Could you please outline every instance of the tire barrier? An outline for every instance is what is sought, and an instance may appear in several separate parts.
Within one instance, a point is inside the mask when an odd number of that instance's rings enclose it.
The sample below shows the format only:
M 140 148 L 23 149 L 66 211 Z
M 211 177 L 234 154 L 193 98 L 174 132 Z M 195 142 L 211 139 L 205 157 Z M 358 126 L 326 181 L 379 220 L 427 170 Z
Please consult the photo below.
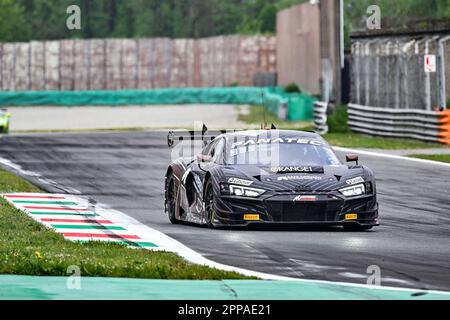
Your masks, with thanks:
M 322 135 L 328 133 L 327 117 L 328 103 L 326 102 L 315 102 L 314 105 L 314 118 L 315 132 Z
M 390 109 L 365 106 L 354 104 L 349 104 L 348 109 L 348 123 L 351 130 L 360 133 L 378 136 L 397 138 L 406 138 L 419 140 L 429 142 L 438 142 L 450 145 L 450 114 L 449 110 L 443 111 L 429 111 L 413 109 Z

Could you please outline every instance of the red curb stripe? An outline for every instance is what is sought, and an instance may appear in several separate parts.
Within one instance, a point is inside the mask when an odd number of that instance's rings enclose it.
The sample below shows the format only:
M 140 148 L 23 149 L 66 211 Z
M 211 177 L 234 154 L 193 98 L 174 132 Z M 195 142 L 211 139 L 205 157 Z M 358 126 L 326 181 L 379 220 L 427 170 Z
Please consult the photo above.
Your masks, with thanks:
M 80 209 L 61 207 L 51 207 L 33 206 L 24 206 L 24 208 L 29 209 L 47 210 L 54 210 L 71 211 L 87 211 L 90 209 L 84 209 L 86 208 Z
M 39 199 L 56 199 L 60 200 L 65 199 L 65 197 L 51 196 L 36 196 L 18 195 L 6 195 L 7 198 L 30 199 L 34 198 Z
M 39 220 L 45 222 L 57 222 L 84 223 L 89 223 L 108 224 L 112 224 L 114 223 L 108 220 L 97 220 L 87 219 L 83 220 L 71 219 L 57 219 L 47 218 L 43 218 Z
M 66 237 L 78 237 L 97 238 L 104 238 L 123 239 L 141 239 L 141 238 L 135 235 L 129 235 L 109 234 L 99 234 L 81 233 L 61 233 Z

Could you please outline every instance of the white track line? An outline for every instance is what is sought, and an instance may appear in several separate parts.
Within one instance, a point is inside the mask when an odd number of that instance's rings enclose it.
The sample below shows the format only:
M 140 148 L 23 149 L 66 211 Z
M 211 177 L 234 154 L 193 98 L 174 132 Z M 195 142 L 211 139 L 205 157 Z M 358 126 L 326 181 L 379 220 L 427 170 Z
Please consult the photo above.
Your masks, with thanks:
M 386 290 L 410 292 L 425 292 L 430 293 L 450 295 L 450 292 L 430 290 L 403 288 L 384 286 L 371 286 L 346 282 L 337 282 L 321 280 L 313 280 L 294 278 L 269 274 L 223 264 L 215 262 L 204 257 L 199 253 L 195 251 L 174 239 L 159 231 L 142 224 L 133 218 L 117 210 L 106 210 L 107 214 L 101 214 L 102 217 L 115 222 L 120 218 L 120 220 L 117 224 L 125 227 L 138 235 L 152 234 L 152 238 L 157 235 L 159 241 L 153 241 L 162 248 L 176 253 L 188 261 L 197 264 L 204 265 L 226 271 L 233 271 L 248 276 L 253 276 L 267 280 L 284 280 L 330 285 L 339 285 L 351 287 L 356 287 L 374 290 Z
M 430 160 L 409 157 L 389 154 L 382 153 L 363 150 L 349 148 L 337 147 L 333 147 L 334 150 L 344 152 L 354 153 L 371 156 L 377 157 L 381 157 L 398 160 L 404 160 L 423 164 L 434 165 L 439 166 L 450 167 L 450 163 L 447 163 Z
M 184 245 L 176 240 L 157 230 L 142 224 L 135 219 L 117 210 L 112 210 L 108 207 L 97 203 L 96 208 L 103 207 L 101 208 L 108 210 L 102 213 L 102 217 L 115 223 L 119 220 L 124 227 L 133 231 L 138 235 L 143 235 L 143 238 L 148 238 L 149 234 L 158 239 L 155 243 L 160 246 L 157 250 L 164 250 L 176 253 L 188 261 L 197 264 L 204 265 L 222 270 L 238 272 L 243 275 L 256 277 L 267 280 L 285 280 L 330 285 L 337 285 L 351 287 L 356 287 L 374 290 L 381 290 L 402 291 L 411 293 L 416 292 L 423 292 L 448 295 L 450 298 L 450 292 L 431 290 L 415 289 L 384 286 L 371 286 L 346 282 L 337 282 L 322 280 L 314 280 L 294 278 L 274 275 L 231 266 L 223 264 L 217 263 L 204 257 L 199 253 Z M 442 165 L 443 163 L 432 161 L 383 154 L 346 148 L 337 148 L 335 150 L 346 152 L 350 152 L 370 155 L 374 156 L 390 158 L 420 162 L 424 163 Z M 0 157 L 0 163 L 14 169 L 25 175 L 28 173 L 35 177 L 40 175 L 33 172 L 29 172 L 25 171 L 19 166 L 6 159 Z M 153 247 L 148 249 L 155 250 Z M 81 198 L 77 195 L 76 198 Z
M 143 238 L 136 241 L 151 242 L 159 246 L 152 248 L 145 248 L 149 250 L 157 250 L 171 252 L 175 253 L 192 263 L 203 265 L 214 268 L 227 271 L 233 271 L 248 276 L 253 276 L 261 279 L 270 280 L 280 280 L 319 284 L 362 288 L 372 290 L 384 290 L 408 292 L 409 293 L 423 292 L 447 295 L 450 297 L 450 292 L 432 290 L 414 289 L 393 287 L 377 286 L 371 286 L 346 282 L 338 282 L 319 280 L 313 280 L 285 277 L 250 270 L 217 263 L 204 257 L 199 253 L 161 232 L 148 226 L 144 225 L 135 219 L 119 211 L 112 209 L 106 205 L 96 203 L 95 210 L 100 216 L 96 219 L 105 219 L 111 221 L 117 226 L 121 226 L 127 229 L 126 233 L 130 233 Z M 80 203 L 84 205 L 88 204 L 89 198 L 71 195 L 59 195 L 66 197 L 66 200 Z M 78 239 L 86 241 L 90 239 L 82 238 Z M 76 237 L 69 240 L 78 240 Z M 116 231 L 122 234 L 123 231 Z M 34 216 L 33 218 L 42 218 Z M 18 207 L 22 209 L 20 205 Z
M 192 263 L 203 265 L 227 271 L 232 271 L 240 273 L 247 276 L 251 276 L 271 280 L 294 280 L 290 278 L 257 272 L 225 265 L 214 262 L 205 258 L 197 252 L 191 249 L 174 239 L 157 230 L 144 225 L 138 221 L 119 211 L 115 210 L 104 204 L 98 203 L 90 207 L 88 198 L 83 196 L 62 194 L 51 194 L 52 196 L 65 197 L 64 201 L 75 202 L 78 204 L 75 208 L 89 208 L 99 216 L 91 217 L 98 220 L 109 220 L 116 226 L 121 226 L 127 230 L 107 230 L 108 233 L 112 233 L 137 236 L 141 239 L 131 239 L 132 242 L 151 242 L 158 246 L 145 249 L 172 252 L 177 254 Z M 8 202 L 24 212 L 40 223 L 59 233 L 69 232 L 74 233 L 104 234 L 106 230 L 90 230 L 92 229 L 78 231 L 73 229 L 52 229 L 50 225 L 59 223 L 44 222 L 39 219 L 43 218 L 53 218 L 58 219 L 62 217 L 67 217 L 73 219 L 78 219 L 78 217 L 73 215 L 32 215 L 30 211 L 37 212 L 42 211 L 38 209 L 25 209 L 30 204 L 13 203 L 12 198 L 4 197 Z M 89 238 L 71 237 L 67 237 L 68 240 L 92 240 Z M 25 195 L 30 196 L 47 194 L 35 194 L 17 193 L 14 195 Z M 104 238 L 106 239 L 94 239 L 100 241 L 116 241 L 118 240 Z M 45 206 L 58 206 L 45 204 Z
M 31 171 L 24 170 L 20 165 L 16 164 L 9 160 L 4 158 L 0 157 L 0 165 L 2 165 L 10 168 L 14 171 L 18 173 L 23 176 L 27 176 L 36 179 L 42 183 L 46 185 L 56 187 L 63 191 L 64 192 L 66 192 L 70 194 L 80 194 L 81 196 L 81 192 L 73 188 L 68 188 L 60 185 L 56 182 L 52 180 L 43 177 L 41 174 Z

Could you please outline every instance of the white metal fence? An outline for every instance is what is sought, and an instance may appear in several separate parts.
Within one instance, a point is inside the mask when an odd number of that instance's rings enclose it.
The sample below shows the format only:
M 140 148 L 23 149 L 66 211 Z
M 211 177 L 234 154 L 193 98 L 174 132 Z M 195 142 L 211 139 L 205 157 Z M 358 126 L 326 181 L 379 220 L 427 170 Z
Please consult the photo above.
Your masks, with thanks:
M 351 95 L 351 103 L 348 109 L 348 124 L 352 131 L 378 136 L 415 139 L 432 142 L 438 142 L 450 144 L 450 125 L 449 110 L 446 110 L 450 95 L 450 35 L 371 38 L 356 39 L 352 44 Z M 434 59 L 426 58 L 430 56 L 435 57 L 435 64 L 431 63 Z
M 352 89 L 351 99 L 354 104 L 391 109 L 417 109 L 430 111 L 440 107 L 445 108 L 449 96 L 450 86 L 450 36 L 428 36 L 414 39 L 410 37 L 398 38 L 373 38 L 354 41 L 352 45 Z M 425 72 L 425 57 L 428 53 L 436 56 L 436 72 L 429 73 Z

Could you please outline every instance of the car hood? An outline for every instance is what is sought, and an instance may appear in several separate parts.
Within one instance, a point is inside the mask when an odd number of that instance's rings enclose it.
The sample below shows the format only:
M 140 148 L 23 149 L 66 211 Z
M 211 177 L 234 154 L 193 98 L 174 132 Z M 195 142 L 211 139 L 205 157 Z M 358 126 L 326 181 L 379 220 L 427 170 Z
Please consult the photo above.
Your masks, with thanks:
M 241 183 L 240 179 L 245 179 L 253 187 L 262 188 L 277 191 L 330 191 L 334 190 L 357 183 L 362 179 L 366 181 L 371 179 L 370 175 L 363 166 L 347 166 L 343 165 L 331 166 L 307 166 L 283 167 L 285 166 L 273 167 L 269 167 L 253 165 L 232 165 L 223 170 L 228 183 Z

